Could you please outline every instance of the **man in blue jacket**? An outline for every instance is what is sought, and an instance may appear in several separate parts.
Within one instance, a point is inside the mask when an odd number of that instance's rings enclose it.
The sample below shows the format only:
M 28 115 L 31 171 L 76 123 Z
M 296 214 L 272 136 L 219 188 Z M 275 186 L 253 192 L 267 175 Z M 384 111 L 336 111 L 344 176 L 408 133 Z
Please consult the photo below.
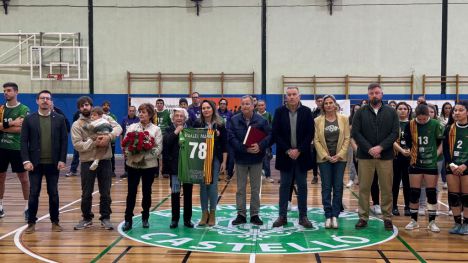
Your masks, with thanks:
M 242 113 L 232 117 L 228 126 L 228 135 L 230 147 L 234 148 L 237 179 L 236 203 L 238 214 L 236 218 L 231 224 L 236 225 L 243 224 L 247 222 L 246 218 L 247 214 L 246 203 L 246 194 L 247 176 L 250 180 L 251 190 L 250 213 L 250 223 L 257 225 L 263 225 L 263 221 L 259 218 L 260 202 L 260 193 L 262 165 L 266 150 L 270 144 L 271 130 L 266 120 L 259 115 L 254 113 L 254 104 L 252 96 L 246 95 L 242 97 L 241 106 Z M 249 147 L 244 146 L 243 142 L 249 126 L 256 128 L 264 132 L 267 136 L 257 143 L 253 144 Z
M 311 142 L 314 136 L 314 122 L 311 109 L 305 106 L 300 103 L 300 94 L 298 87 L 287 87 L 286 94 L 287 104 L 276 109 L 272 125 L 273 133 L 273 142 L 276 143 L 276 161 L 275 168 L 280 171 L 280 186 L 279 209 L 279 218 L 274 222 L 273 227 L 279 227 L 287 224 L 287 210 L 290 188 L 295 179 L 298 189 L 298 194 L 299 224 L 306 228 L 313 228 L 312 223 L 308 220 L 307 213 L 307 171 L 311 169 Z

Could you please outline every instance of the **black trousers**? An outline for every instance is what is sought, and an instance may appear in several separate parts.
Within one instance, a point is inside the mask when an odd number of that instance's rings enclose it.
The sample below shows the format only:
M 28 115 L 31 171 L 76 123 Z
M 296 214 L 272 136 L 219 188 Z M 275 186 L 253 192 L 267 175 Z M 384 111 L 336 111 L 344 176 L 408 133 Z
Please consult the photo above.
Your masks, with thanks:
M 29 172 L 30 190 L 30 194 L 28 204 L 28 211 L 29 215 L 28 219 L 28 223 L 36 223 L 37 219 L 37 214 L 39 202 L 39 198 L 41 190 L 43 176 L 45 176 L 47 185 L 47 191 L 49 198 L 49 208 L 50 218 L 51 222 L 58 223 L 59 221 L 59 200 L 58 187 L 59 171 L 55 165 L 51 164 L 40 164 L 35 167 L 33 171 Z
M 100 204 L 99 208 L 101 216 L 99 220 L 109 219 L 112 212 L 111 207 L 112 200 L 111 198 L 110 191 L 112 182 L 111 171 L 112 166 L 110 159 L 100 160 L 99 165 L 97 169 L 93 171 L 89 169 L 92 162 L 81 162 L 81 175 L 82 197 L 81 207 L 82 215 L 83 219 L 87 220 L 91 220 L 94 216 L 92 212 L 92 194 L 94 190 L 94 186 L 96 178 L 98 181 L 98 185 L 100 196 Z
M 128 192 L 126 202 L 125 221 L 131 222 L 134 215 L 133 211 L 135 207 L 136 199 L 136 195 L 138 190 L 138 186 L 140 182 L 140 177 L 142 182 L 142 191 L 143 197 L 141 205 L 143 209 L 142 214 L 142 219 L 146 221 L 149 217 L 149 212 L 151 205 L 151 201 L 152 185 L 154 181 L 154 174 L 158 171 L 158 167 L 154 167 L 145 169 L 140 169 L 128 167 Z
M 409 178 L 408 168 L 410 164 L 410 160 L 407 158 L 398 156 L 395 160 L 394 158 L 393 167 L 394 174 L 393 181 L 393 185 L 392 189 L 393 195 L 393 207 L 397 207 L 400 184 L 401 180 L 403 183 L 403 192 L 405 208 L 409 208 L 410 191 L 410 187 Z

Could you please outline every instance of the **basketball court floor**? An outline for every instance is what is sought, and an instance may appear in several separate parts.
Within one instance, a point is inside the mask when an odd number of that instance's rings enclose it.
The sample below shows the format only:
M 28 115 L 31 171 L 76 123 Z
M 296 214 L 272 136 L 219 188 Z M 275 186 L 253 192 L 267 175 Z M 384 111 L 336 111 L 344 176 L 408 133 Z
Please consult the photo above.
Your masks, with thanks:
M 279 172 L 271 169 L 276 183 L 263 182 L 261 197 L 262 206 L 260 215 L 266 224 L 260 227 L 250 225 L 232 226 L 231 222 L 236 216 L 235 203 L 236 179 L 229 181 L 219 181 L 219 204 L 217 214 L 217 226 L 186 229 L 181 222 L 176 230 L 169 227 L 171 216 L 169 179 L 157 178 L 153 184 L 152 209 L 149 229 L 141 228 L 140 210 L 141 192 L 138 196 L 133 229 L 125 234 L 120 228 L 123 221 L 127 188 L 127 179 L 113 178 L 112 193 L 112 220 L 116 229 L 108 232 L 99 226 L 99 195 L 96 184 L 93 200 L 94 226 L 80 231 L 73 230 L 73 226 L 80 220 L 80 198 L 81 192 L 80 177 L 60 177 L 59 183 L 60 205 L 60 222 L 65 231 L 59 233 L 51 232 L 46 189 L 44 179 L 40 200 L 36 233 L 27 235 L 23 232 L 26 226 L 22 212 L 23 204 L 20 183 L 14 174 L 8 173 L 4 200 L 6 216 L 0 220 L 0 257 L 3 262 L 124 262 L 221 262 L 225 263 L 236 262 L 468 262 L 468 236 L 449 235 L 448 231 L 454 222 L 448 214 L 447 191 L 439 187 L 439 215 L 437 219 L 441 232 L 437 234 L 427 230 L 427 217 L 420 216 L 420 230 L 407 232 L 404 227 L 409 221 L 409 217 L 401 216 L 392 218 L 395 226 L 393 231 L 384 231 L 383 222 L 377 217 L 371 219 L 368 229 L 355 231 L 358 186 L 344 190 L 343 204 L 346 211 L 339 218 L 340 228 L 336 230 L 324 228 L 320 184 L 308 184 L 308 214 L 315 227 L 309 230 L 298 227 L 296 201 L 294 196 L 292 210 L 288 215 L 288 226 L 275 229 L 271 227 L 278 214 Z M 194 186 L 193 223 L 198 222 L 200 215 L 198 187 Z M 117 176 L 123 173 L 122 160 L 117 160 Z M 399 210 L 403 215 L 403 206 Z

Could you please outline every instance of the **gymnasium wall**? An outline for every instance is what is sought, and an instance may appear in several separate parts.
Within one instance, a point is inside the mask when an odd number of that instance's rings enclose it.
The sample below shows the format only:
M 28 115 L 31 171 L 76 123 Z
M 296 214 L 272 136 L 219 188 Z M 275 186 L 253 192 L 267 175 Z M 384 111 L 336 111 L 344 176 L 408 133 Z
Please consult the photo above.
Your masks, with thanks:
M 421 74 L 440 75 L 441 25 L 441 0 L 435 0 L 336 0 L 333 15 L 329 15 L 325 0 L 269 0 L 267 12 L 267 94 L 280 94 L 282 90 L 281 76 L 320 76 L 371 75 L 398 76 L 416 74 L 416 93 L 421 93 Z M 119 94 L 126 93 L 126 71 L 136 72 L 215 73 L 245 73 L 256 72 L 256 93 L 261 93 L 261 0 L 203 0 L 200 16 L 196 16 L 191 0 L 94 0 L 95 92 L 99 94 L 110 93 Z M 0 15 L 0 32 L 81 32 L 87 45 L 87 1 L 18 0 L 12 2 L 9 15 Z M 449 18 L 448 74 L 466 74 L 467 37 L 465 16 L 468 6 L 460 1 L 450 1 Z M 0 79 L 17 81 L 25 92 L 34 92 L 41 88 L 50 88 L 57 92 L 85 93 L 88 88 L 87 83 L 73 82 L 30 81 L 27 72 L 7 72 L 0 70 Z M 187 93 L 188 85 L 175 83 L 166 87 L 162 92 L 168 94 Z M 219 84 L 206 83 L 193 86 L 203 93 L 219 93 Z M 141 83 L 133 92 L 141 94 L 151 94 L 155 92 L 155 83 Z M 226 90 L 227 94 L 240 94 L 250 92 L 248 87 L 227 85 Z M 342 89 L 327 88 L 318 93 L 343 93 Z M 409 89 L 394 89 L 386 93 L 397 94 L 409 93 Z M 365 87 L 352 89 L 353 94 L 365 94 Z M 441 92 L 436 86 L 428 92 L 436 94 Z M 449 87 L 448 92 L 453 93 L 453 89 Z

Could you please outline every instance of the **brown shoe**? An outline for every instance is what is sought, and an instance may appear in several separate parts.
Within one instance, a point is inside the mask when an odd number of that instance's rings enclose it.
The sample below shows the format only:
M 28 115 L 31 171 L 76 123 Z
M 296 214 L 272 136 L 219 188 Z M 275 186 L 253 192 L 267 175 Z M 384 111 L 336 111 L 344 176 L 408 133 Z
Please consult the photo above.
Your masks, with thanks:
M 287 218 L 283 216 L 279 216 L 273 224 L 273 227 L 279 227 L 283 226 L 287 224 Z
M 303 226 L 305 228 L 313 228 L 313 225 L 307 217 L 308 216 L 304 216 L 299 219 L 299 224 Z
M 355 228 L 358 229 L 364 228 L 367 227 L 367 221 L 366 221 L 362 219 L 358 219 L 360 220 L 356 223 Z
M 216 210 L 210 210 L 208 222 L 208 226 L 212 226 L 216 225 Z
M 58 222 L 53 222 L 52 225 L 52 231 L 55 232 L 62 232 L 63 230 L 63 229 L 59 224 Z
M 199 222 L 198 225 L 201 226 L 205 226 L 207 224 L 209 217 L 209 212 L 207 211 L 203 211 L 202 213 L 202 217 Z
M 28 226 L 24 232 L 26 233 L 24 234 L 31 234 L 35 232 L 35 224 L 33 223 L 28 223 Z
M 384 226 L 385 230 L 390 231 L 394 230 L 393 229 L 393 225 L 391 220 L 390 219 L 386 219 L 385 221 L 384 219 Z

